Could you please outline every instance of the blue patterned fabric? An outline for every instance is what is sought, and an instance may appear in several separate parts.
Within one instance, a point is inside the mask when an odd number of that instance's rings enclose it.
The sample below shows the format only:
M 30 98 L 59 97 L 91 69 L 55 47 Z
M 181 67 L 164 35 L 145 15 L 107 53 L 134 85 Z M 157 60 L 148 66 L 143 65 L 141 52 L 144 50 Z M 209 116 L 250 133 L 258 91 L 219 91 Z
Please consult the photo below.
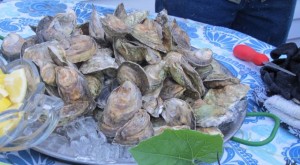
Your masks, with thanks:
M 213 50 L 215 59 L 221 63 L 232 72 L 232 74 L 240 79 L 242 83 L 247 84 L 252 88 L 248 94 L 248 107 L 247 111 L 262 111 L 259 105 L 259 101 L 264 97 L 265 89 L 259 73 L 259 68 L 253 64 L 241 61 L 233 57 L 232 50 L 235 45 L 240 44 L 246 44 L 252 47 L 256 50 L 262 53 L 268 54 L 274 47 L 246 35 L 223 27 L 213 26 L 189 20 L 177 19 L 178 23 L 188 34 L 191 38 L 191 42 L 194 47 L 201 48 L 207 47 Z M 27 25 L 36 25 L 41 18 L 46 15 L 53 15 L 59 12 L 64 12 L 68 9 L 73 9 L 78 17 L 78 23 L 84 23 L 89 19 L 92 9 L 92 4 L 67 0 L 33 0 L 29 1 L 13 1 L 1 3 L 0 8 L 0 35 L 4 36 L 11 32 L 15 32 L 26 38 L 34 34 Z M 300 164 L 300 140 L 285 129 L 280 128 L 274 140 L 267 145 L 260 147 L 253 147 L 247 146 L 231 141 L 225 143 L 224 155 L 221 160 L 221 165 L 255 165 L 260 164 L 265 165 L 269 165 L 285 164 L 286 160 L 291 160 Z M 55 159 L 39 153 L 33 150 L 24 150 L 24 151 L 0 153 L 0 162 L 19 165 L 51 165 L 64 164 L 59 160 Z M 250 117 L 245 119 L 243 125 L 236 135 L 245 139 L 255 141 L 262 140 L 270 134 L 273 124 L 273 120 L 263 117 Z M 95 5 L 98 12 L 102 16 L 109 13 L 113 13 L 113 9 Z

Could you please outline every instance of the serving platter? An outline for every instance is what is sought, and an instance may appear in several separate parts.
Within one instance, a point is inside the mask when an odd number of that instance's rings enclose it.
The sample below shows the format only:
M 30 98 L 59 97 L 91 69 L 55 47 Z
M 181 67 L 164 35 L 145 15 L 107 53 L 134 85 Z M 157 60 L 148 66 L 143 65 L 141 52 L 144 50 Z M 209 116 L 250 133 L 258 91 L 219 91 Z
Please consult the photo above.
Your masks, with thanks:
M 130 147 L 121 146 L 112 144 L 106 139 L 104 134 L 101 133 L 94 118 L 90 116 L 86 117 L 81 117 L 68 125 L 61 129 L 57 129 L 53 132 L 51 136 L 39 145 L 33 148 L 35 150 L 46 155 L 56 158 L 63 161 L 81 164 L 112 164 L 123 165 L 136 164 L 133 158 L 128 150 Z M 230 140 L 234 135 L 238 131 L 242 125 L 246 115 L 247 111 L 248 104 L 247 97 L 245 97 L 235 104 L 232 108 L 235 112 L 239 112 L 235 116 L 234 120 L 228 123 L 222 124 L 218 127 L 222 131 L 224 143 Z M 83 136 L 77 135 L 70 135 L 75 138 L 75 142 L 71 140 L 69 136 L 66 129 L 71 125 L 75 126 L 75 129 L 80 128 L 76 131 L 82 132 Z M 232 75 L 228 69 L 222 65 L 223 66 L 222 70 L 227 74 Z M 99 143 L 92 142 L 93 138 L 98 135 Z M 76 139 L 78 143 L 86 144 L 84 145 L 80 145 L 74 147 L 74 142 L 76 146 Z M 90 129 L 85 127 L 90 127 L 90 123 L 96 124 Z M 82 128 L 86 128 L 88 131 L 85 132 L 79 129 Z M 89 140 L 83 137 L 87 137 Z M 86 152 L 82 152 L 84 149 Z M 78 150 L 76 149 L 78 146 Z M 96 136 L 89 136 L 94 135 Z

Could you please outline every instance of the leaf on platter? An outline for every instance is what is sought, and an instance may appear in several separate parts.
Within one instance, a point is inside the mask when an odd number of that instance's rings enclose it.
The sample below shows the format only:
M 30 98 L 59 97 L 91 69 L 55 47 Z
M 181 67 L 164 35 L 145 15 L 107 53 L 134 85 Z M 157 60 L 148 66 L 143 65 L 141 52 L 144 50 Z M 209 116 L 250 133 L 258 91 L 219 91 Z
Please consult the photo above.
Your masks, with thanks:
M 167 129 L 161 134 L 148 139 L 140 143 L 135 147 L 131 148 L 130 151 L 133 156 L 139 165 L 156 165 L 179 164 L 177 165 L 197 164 L 200 162 L 210 163 L 218 161 L 217 154 L 222 157 L 223 149 L 223 138 L 219 135 L 211 135 L 205 134 L 192 130 L 171 130 Z

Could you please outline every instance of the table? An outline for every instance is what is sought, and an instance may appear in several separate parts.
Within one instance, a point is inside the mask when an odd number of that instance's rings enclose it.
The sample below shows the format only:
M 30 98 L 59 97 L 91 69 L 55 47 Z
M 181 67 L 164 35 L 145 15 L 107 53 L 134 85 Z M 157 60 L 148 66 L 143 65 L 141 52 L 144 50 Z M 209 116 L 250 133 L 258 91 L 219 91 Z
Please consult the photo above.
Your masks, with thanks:
M 246 44 L 252 47 L 256 50 L 262 53 L 268 54 L 274 47 L 242 33 L 225 28 L 182 19 L 178 19 L 179 25 L 187 32 L 191 39 L 191 44 L 195 47 L 202 48 L 206 47 L 212 49 L 214 53 L 214 58 L 218 60 L 230 70 L 234 76 L 238 77 L 242 83 L 250 85 L 251 89 L 248 95 L 250 101 L 247 111 L 262 111 L 258 104 L 259 100 L 264 98 L 264 90 L 263 83 L 259 74 L 259 68 L 252 64 L 238 60 L 233 57 L 232 50 L 235 45 L 240 44 Z M 29 1 L 12 1 L 0 3 L 0 35 L 4 36 L 11 32 L 15 32 L 26 38 L 34 34 L 28 25 L 36 25 L 41 18 L 46 15 L 54 15 L 59 12 L 64 12 L 68 9 L 73 9 L 76 13 L 78 17 L 78 23 L 82 23 L 89 19 L 90 14 L 92 10 L 92 6 L 91 2 L 83 2 L 71 0 L 33 0 Z M 243 165 L 268 164 L 276 165 L 277 164 L 285 164 L 286 160 L 291 160 L 300 163 L 300 139 L 290 133 L 285 128 L 280 128 L 274 140 L 265 146 L 257 147 L 246 146 L 232 141 L 225 143 L 224 149 L 224 154 L 221 161 L 222 165 L 237 164 Z M 58 160 L 29 149 L 24 151 L 0 153 L 0 163 L 17 164 L 23 165 L 28 164 L 32 165 L 39 164 L 49 165 L 66 164 Z M 245 119 L 242 127 L 235 136 L 254 141 L 262 140 L 268 136 L 271 131 L 273 125 L 273 121 L 265 117 L 253 117 Z M 96 8 L 101 15 L 114 12 L 114 8 L 96 5 Z

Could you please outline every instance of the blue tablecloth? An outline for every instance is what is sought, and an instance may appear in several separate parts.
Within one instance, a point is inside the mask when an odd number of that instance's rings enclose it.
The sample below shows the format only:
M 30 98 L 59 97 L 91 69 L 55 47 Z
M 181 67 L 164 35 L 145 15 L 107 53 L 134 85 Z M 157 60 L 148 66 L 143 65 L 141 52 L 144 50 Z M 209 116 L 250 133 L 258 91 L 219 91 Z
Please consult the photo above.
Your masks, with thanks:
M 178 24 L 190 35 L 192 46 L 200 48 L 207 47 L 213 50 L 214 54 L 214 58 L 218 60 L 230 70 L 234 75 L 240 79 L 242 83 L 250 85 L 251 89 L 248 95 L 249 101 L 248 111 L 262 111 L 257 103 L 257 96 L 264 97 L 264 90 L 263 83 L 259 74 L 259 67 L 249 63 L 240 61 L 233 57 L 232 50 L 235 45 L 240 44 L 246 44 L 252 47 L 256 50 L 262 53 L 268 54 L 274 47 L 249 36 L 223 27 L 213 26 L 188 20 L 178 19 Z M 68 0 L 33 0 L 27 1 L 13 1 L 0 3 L 0 35 L 4 36 L 11 32 L 15 32 L 26 38 L 34 34 L 28 25 L 36 25 L 43 16 L 50 15 L 54 15 L 59 12 L 64 12 L 68 9 L 73 9 L 76 13 L 78 17 L 78 23 L 83 23 L 89 19 L 92 9 L 91 3 Z M 253 147 L 247 146 L 231 141 L 225 143 L 225 151 L 221 161 L 222 165 L 237 164 L 241 165 L 245 164 L 250 165 L 260 164 L 264 165 L 269 164 L 273 165 L 284 164 L 287 160 L 291 160 L 300 163 L 300 139 L 294 136 L 284 129 L 280 128 L 274 140 L 270 143 L 264 146 L 258 147 Z M 52 158 L 29 149 L 24 151 L 0 153 L 0 162 L 23 165 L 28 164 L 32 165 L 37 164 L 51 165 L 63 163 L 59 160 Z M 263 117 L 253 117 L 245 119 L 242 127 L 238 132 L 236 136 L 242 137 L 245 139 L 255 141 L 264 139 L 269 135 L 273 126 L 273 120 Z M 97 5 L 96 8 L 101 15 L 114 12 L 114 8 L 105 7 Z

